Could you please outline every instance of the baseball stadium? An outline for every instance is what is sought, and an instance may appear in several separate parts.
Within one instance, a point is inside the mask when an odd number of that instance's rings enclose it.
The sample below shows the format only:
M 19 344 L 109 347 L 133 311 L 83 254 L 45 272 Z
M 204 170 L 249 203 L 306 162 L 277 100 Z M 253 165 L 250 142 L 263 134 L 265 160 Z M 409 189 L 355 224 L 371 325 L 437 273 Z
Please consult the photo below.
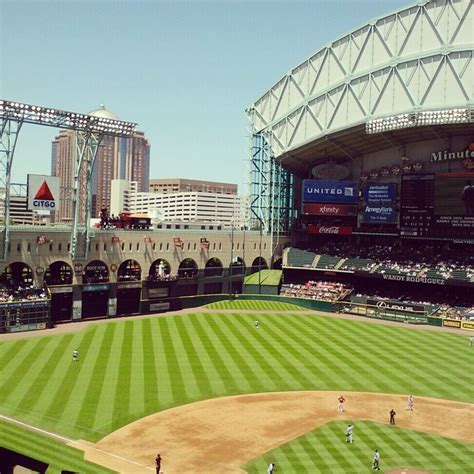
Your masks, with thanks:
M 428 0 L 372 20 L 326 45 L 281 77 L 245 110 L 252 132 L 249 154 L 249 195 L 246 224 L 232 229 L 214 226 L 153 228 L 143 216 L 126 215 L 117 226 L 90 227 L 90 175 L 102 136 L 129 136 L 135 123 L 0 100 L 2 181 L 4 188 L 0 252 L 0 473 L 283 473 L 427 473 L 474 473 L 474 384 L 472 377 L 474 354 L 474 10 L 473 0 Z M 43 227 L 11 224 L 9 217 L 9 171 L 22 122 L 75 130 L 82 153 L 77 163 L 72 225 Z

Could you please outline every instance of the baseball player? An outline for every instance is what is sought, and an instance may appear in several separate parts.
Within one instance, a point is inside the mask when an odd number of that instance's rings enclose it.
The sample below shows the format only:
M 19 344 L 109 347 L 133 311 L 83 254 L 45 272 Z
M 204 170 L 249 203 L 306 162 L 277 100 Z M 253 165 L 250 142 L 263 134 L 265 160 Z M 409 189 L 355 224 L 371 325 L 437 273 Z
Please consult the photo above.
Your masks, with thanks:
M 338 411 L 339 413 L 343 413 L 344 411 L 344 407 L 345 399 L 343 395 L 341 395 L 338 399 Z
M 353 426 L 354 425 L 350 424 L 347 426 L 346 433 L 346 442 L 352 444 L 353 442 Z
M 274 474 L 276 470 L 276 463 L 272 462 L 273 463 L 270 463 L 267 469 L 267 474 Z
M 392 425 L 396 424 L 395 421 L 395 417 L 396 413 L 393 408 L 392 408 L 389 413 L 390 419 L 390 424 L 392 424 Z
M 73 352 L 73 360 L 74 362 L 78 362 L 78 351 L 76 348 Z
M 414 399 L 413 395 L 409 395 L 407 401 L 407 410 L 412 411 L 413 411 L 414 405 Z
M 380 459 L 380 455 L 378 450 L 376 449 L 375 449 L 373 457 L 373 464 L 372 469 L 375 470 L 380 470 L 380 465 L 379 467 Z
M 255 328 L 258 330 L 259 328 L 259 321 L 257 320 L 255 320 L 254 323 Z

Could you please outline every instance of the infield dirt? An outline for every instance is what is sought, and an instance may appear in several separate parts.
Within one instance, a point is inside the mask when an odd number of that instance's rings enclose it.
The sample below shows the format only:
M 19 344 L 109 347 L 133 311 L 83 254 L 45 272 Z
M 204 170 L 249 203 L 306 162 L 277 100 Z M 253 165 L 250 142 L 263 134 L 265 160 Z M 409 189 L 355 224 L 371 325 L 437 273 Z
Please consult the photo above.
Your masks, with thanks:
M 72 444 L 86 452 L 86 459 L 125 473 L 148 473 L 154 471 L 153 461 L 158 451 L 163 458 L 162 471 L 167 474 L 180 474 L 184 472 L 203 473 L 243 473 L 242 466 L 252 459 L 332 420 L 369 420 L 388 423 L 388 412 L 393 407 L 397 413 L 397 426 L 468 442 L 474 442 L 474 431 L 471 424 L 474 414 L 474 405 L 430 398 L 416 397 L 414 412 L 406 411 L 406 395 L 398 395 L 348 392 L 344 394 L 346 401 L 346 411 L 342 414 L 337 413 L 337 399 L 341 392 L 308 392 L 267 393 L 218 398 L 194 403 L 163 411 L 139 420 L 112 433 L 94 445 L 80 441 Z

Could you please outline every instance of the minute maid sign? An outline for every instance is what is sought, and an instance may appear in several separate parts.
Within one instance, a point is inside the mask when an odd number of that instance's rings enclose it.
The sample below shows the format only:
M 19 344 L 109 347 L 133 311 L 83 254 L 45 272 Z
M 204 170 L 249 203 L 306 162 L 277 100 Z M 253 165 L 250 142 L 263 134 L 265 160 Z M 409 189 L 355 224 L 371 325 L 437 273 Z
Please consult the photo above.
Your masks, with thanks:
M 59 203 L 60 185 L 60 178 L 46 175 L 38 175 L 28 174 L 28 210 L 46 211 L 47 210 L 55 210 Z
M 451 152 L 447 150 L 435 152 L 431 152 L 430 162 L 438 162 L 456 160 L 474 159 L 474 141 L 463 151 Z

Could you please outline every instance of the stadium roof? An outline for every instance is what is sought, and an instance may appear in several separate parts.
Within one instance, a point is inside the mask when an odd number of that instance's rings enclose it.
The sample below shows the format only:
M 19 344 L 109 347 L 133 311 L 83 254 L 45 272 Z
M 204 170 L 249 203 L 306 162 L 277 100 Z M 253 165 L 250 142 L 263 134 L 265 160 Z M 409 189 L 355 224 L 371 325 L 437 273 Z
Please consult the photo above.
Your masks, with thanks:
M 320 49 L 309 58 L 293 68 L 252 104 L 246 111 L 254 132 L 262 135 L 270 146 L 271 153 L 296 173 L 302 173 L 315 161 L 326 158 L 347 160 L 357 155 L 428 138 L 444 137 L 467 127 L 448 121 L 440 127 L 440 121 L 426 126 L 426 121 L 409 121 L 391 131 L 375 129 L 370 137 L 366 132 L 368 122 L 429 112 L 434 113 L 465 109 L 464 123 L 474 124 L 473 104 L 474 50 L 474 9 L 470 0 L 428 0 L 412 5 L 371 21 Z

